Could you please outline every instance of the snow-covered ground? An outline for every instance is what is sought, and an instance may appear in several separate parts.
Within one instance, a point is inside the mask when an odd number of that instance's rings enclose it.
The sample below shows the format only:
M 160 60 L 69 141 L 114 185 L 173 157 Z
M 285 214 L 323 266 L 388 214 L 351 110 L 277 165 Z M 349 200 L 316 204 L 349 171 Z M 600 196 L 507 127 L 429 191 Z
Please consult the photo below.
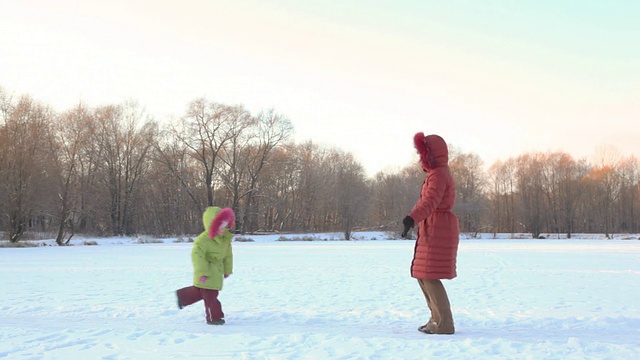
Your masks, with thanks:
M 636 240 L 571 239 L 548 240 L 462 239 L 458 262 L 459 278 L 444 282 L 450 296 L 457 331 L 455 335 L 427 335 L 416 331 L 428 318 L 427 307 L 416 281 L 408 275 L 414 241 L 389 239 L 389 235 L 380 233 L 355 236 L 360 241 L 275 241 L 279 235 L 249 236 L 254 242 L 234 242 L 234 273 L 226 282 L 220 297 L 228 324 L 221 326 L 205 325 L 202 302 L 178 311 L 174 291 L 191 283 L 190 243 L 174 243 L 172 238 L 156 244 L 137 244 L 138 239 L 76 239 L 78 245 L 85 241 L 96 241 L 99 246 L 0 248 L 0 359 L 421 359 L 640 359 L 640 241 Z M 331 240 L 331 236 L 315 235 L 316 240 Z

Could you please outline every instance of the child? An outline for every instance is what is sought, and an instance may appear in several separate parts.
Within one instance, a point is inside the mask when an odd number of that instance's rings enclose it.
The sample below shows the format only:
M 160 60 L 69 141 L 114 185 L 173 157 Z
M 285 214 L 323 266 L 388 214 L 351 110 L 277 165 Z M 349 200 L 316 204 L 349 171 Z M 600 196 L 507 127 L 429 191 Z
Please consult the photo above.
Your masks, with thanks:
M 210 325 L 223 325 L 225 321 L 218 295 L 223 286 L 223 278 L 227 278 L 232 272 L 233 259 L 231 243 L 233 235 L 228 228 L 234 228 L 235 216 L 231 208 L 208 207 L 203 214 L 204 232 L 197 236 L 194 242 L 191 254 L 194 271 L 193 286 L 189 286 L 176 291 L 178 305 L 180 309 L 204 299 L 206 323 Z

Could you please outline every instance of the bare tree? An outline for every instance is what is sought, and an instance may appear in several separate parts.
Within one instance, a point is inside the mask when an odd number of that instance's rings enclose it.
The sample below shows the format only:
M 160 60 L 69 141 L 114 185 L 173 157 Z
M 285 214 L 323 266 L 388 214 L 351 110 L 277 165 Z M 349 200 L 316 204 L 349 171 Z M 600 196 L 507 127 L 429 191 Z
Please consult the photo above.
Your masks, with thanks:
M 507 232 L 514 233 L 516 230 L 516 205 L 515 201 L 516 195 L 515 170 L 516 168 L 514 159 L 510 159 L 504 162 L 500 161 L 493 164 L 488 171 L 489 181 L 491 189 L 489 193 L 492 212 L 492 219 L 489 226 L 493 229 L 494 235 L 499 232 Z
M 244 225 L 246 221 L 246 217 L 240 215 L 240 201 L 250 194 L 250 190 L 248 185 L 249 169 L 252 158 L 253 141 L 258 135 L 256 131 L 257 120 L 251 116 L 247 110 L 240 106 L 228 108 L 229 116 L 227 116 L 228 141 L 220 150 L 220 164 L 217 169 L 220 177 L 221 187 L 225 189 L 229 199 L 222 202 L 229 202 L 237 217 L 236 224 L 236 228 L 240 229 L 244 234 Z
M 407 215 L 419 197 L 420 187 L 426 177 L 424 172 L 417 162 L 403 168 L 396 172 L 379 172 L 375 177 L 370 186 L 372 193 L 370 204 L 370 212 L 369 217 L 372 223 L 376 225 L 379 230 L 390 230 L 397 231 L 401 229 L 400 224 L 400 220 Z
M 327 199 L 329 192 L 330 174 L 326 161 L 328 150 L 310 141 L 291 147 L 290 156 L 293 158 L 296 165 L 292 166 L 293 186 L 291 198 L 291 229 L 297 231 L 307 232 L 321 229 L 325 221 L 329 216 L 328 211 L 329 207 Z
M 522 201 L 522 218 L 527 231 L 531 233 L 533 238 L 538 238 L 540 235 L 544 226 L 544 217 L 545 213 L 544 208 L 542 168 L 543 162 L 542 154 L 538 153 L 519 156 L 517 159 L 516 182 L 518 187 L 519 194 Z
M 100 128 L 98 120 L 101 111 L 92 108 L 90 113 L 86 119 L 87 123 L 89 139 L 84 144 L 81 148 L 76 169 L 78 173 L 79 181 L 79 209 L 74 215 L 74 226 L 78 232 L 106 234 L 109 227 L 108 214 L 105 215 L 108 206 L 109 196 L 103 190 L 102 181 L 105 177 L 104 172 L 104 168 L 102 160 L 105 150 L 102 144 L 100 133 L 98 130 Z
M 4 126 L 8 119 L 13 106 L 12 103 L 12 96 L 6 92 L 6 90 L 0 85 L 0 126 Z
M 456 184 L 457 197 L 456 199 L 455 210 L 460 220 L 462 231 L 478 232 L 483 228 L 482 223 L 485 206 L 485 200 L 483 191 L 485 184 L 485 176 L 482 169 L 483 163 L 478 155 L 468 153 L 466 154 L 458 154 L 450 160 L 450 168 Z
M 357 162 L 351 154 L 339 152 L 336 160 L 335 169 L 334 199 L 336 200 L 336 210 L 337 216 L 336 221 L 342 228 L 345 240 L 350 240 L 353 229 L 358 226 L 362 226 L 367 223 L 366 214 L 368 214 L 368 209 L 370 194 L 369 188 L 365 176 L 365 171 L 361 164 Z
M 590 221 L 595 225 L 595 229 L 602 232 L 609 238 L 613 230 L 614 216 L 614 206 L 620 195 L 620 189 L 621 181 L 613 166 L 605 166 L 592 169 L 586 176 L 587 186 L 593 200 L 589 217 Z
M 250 230 L 254 230 L 256 226 L 252 224 L 250 220 L 252 215 L 258 215 L 254 210 L 256 199 L 259 193 L 258 184 L 265 166 L 267 165 L 275 148 L 285 142 L 290 136 L 293 130 L 290 120 L 282 115 L 271 110 L 269 111 L 260 113 L 256 118 L 257 134 L 255 145 L 248 148 L 248 150 L 244 159 L 247 165 L 248 185 L 247 192 L 247 196 L 243 213 L 242 231 Z
M 595 227 L 598 231 L 603 232 L 608 238 L 615 230 L 616 206 L 622 193 L 622 179 L 618 169 L 622 159 L 620 154 L 614 147 L 606 146 L 604 147 L 599 147 L 594 158 L 594 166 L 585 177 L 586 188 L 591 196 L 591 201 L 587 203 L 588 209 L 587 221 L 589 222 L 591 227 Z
M 640 169 L 638 159 L 632 156 L 622 160 L 619 165 L 618 170 L 621 182 L 621 193 L 619 207 L 619 221 L 616 227 L 621 231 L 633 233 L 640 231 L 639 215 L 640 187 Z
M 198 182 L 196 181 L 195 166 L 184 167 L 182 162 L 186 157 L 157 160 L 159 155 L 156 151 L 154 159 L 151 164 L 145 180 L 144 196 L 140 196 L 138 201 L 146 210 L 138 213 L 137 218 L 139 224 L 138 229 L 144 233 L 151 233 L 157 235 L 180 235 L 189 234 L 201 231 L 202 227 L 200 220 L 202 214 L 194 204 L 205 203 L 204 191 L 196 192 L 201 195 L 199 200 L 193 199 Z M 170 165 L 166 166 L 164 161 L 168 161 Z M 171 155 L 165 151 L 165 155 Z M 185 159 L 190 160 L 191 156 Z
M 57 155 L 51 158 L 61 172 L 56 185 L 58 205 L 58 210 L 54 217 L 57 221 L 56 244 L 61 245 L 67 244 L 75 233 L 75 225 L 80 209 L 80 159 L 82 150 L 94 132 L 91 111 L 81 104 L 78 107 L 65 113 L 58 117 L 57 121 L 52 129 L 53 133 L 49 139 L 51 143 L 50 147 Z
M 110 195 L 110 201 L 109 212 L 113 234 L 118 235 L 129 234 L 133 233 L 131 223 L 133 219 L 132 202 L 138 189 L 138 183 L 147 169 L 149 159 L 147 155 L 154 141 L 157 128 L 155 123 L 144 117 L 144 112 L 134 103 L 127 103 L 120 106 L 106 106 L 98 109 L 97 116 L 99 123 L 98 133 L 103 150 L 102 155 L 102 161 L 106 175 L 103 182 Z
M 564 231 L 570 239 L 575 230 L 575 221 L 578 208 L 578 203 L 583 193 L 583 179 L 589 170 L 589 168 L 585 161 L 576 161 L 566 154 L 558 159 L 557 165 L 558 179 L 558 200 L 560 208 L 560 217 L 561 221 L 564 225 Z
M 221 152 L 233 135 L 229 128 L 231 123 L 230 118 L 235 115 L 232 107 L 202 99 L 198 99 L 190 103 L 186 114 L 181 120 L 181 124 L 175 128 L 174 134 L 189 151 L 201 168 L 203 186 L 206 190 L 207 200 L 206 206 L 214 206 L 214 180 L 218 181 L 216 177 L 217 165 Z
M 193 190 L 198 189 L 199 183 L 196 168 L 196 163 L 188 147 L 185 146 L 183 140 L 180 136 L 176 136 L 176 129 L 171 126 L 160 135 L 158 141 L 154 143 L 154 151 L 151 156 L 153 161 L 157 164 L 159 164 L 177 179 L 178 183 L 176 189 L 180 191 L 184 191 L 197 209 L 197 212 L 201 214 L 203 211 L 201 204 L 205 203 Z
M 39 205 L 48 194 L 47 189 L 47 163 L 46 159 L 48 155 L 41 145 L 46 142 L 45 138 L 53 116 L 50 109 L 36 102 L 27 96 L 23 96 L 14 104 L 3 103 L 2 108 L 4 124 L 0 129 L 0 139 L 2 143 L 0 150 L 0 180 L 3 208 L 3 214 L 8 220 L 8 233 L 11 242 L 18 242 L 23 236 L 32 222 L 30 217 L 38 211 Z
M 265 168 L 265 172 L 261 182 L 261 188 L 264 199 L 261 213 L 262 215 L 264 229 L 268 231 L 281 231 L 286 228 L 292 228 L 294 221 L 296 208 L 295 203 L 299 193 L 296 185 L 300 176 L 300 165 L 292 155 L 295 151 L 296 144 L 287 143 L 280 147 L 274 149 L 271 160 Z

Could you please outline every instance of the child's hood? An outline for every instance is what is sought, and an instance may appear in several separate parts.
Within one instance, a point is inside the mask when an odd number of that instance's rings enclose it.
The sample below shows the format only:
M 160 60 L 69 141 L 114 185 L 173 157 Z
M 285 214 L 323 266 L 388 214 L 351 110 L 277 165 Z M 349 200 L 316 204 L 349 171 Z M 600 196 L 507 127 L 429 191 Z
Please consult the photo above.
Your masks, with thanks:
M 235 217 L 234 213 L 230 208 L 226 208 L 222 209 L 221 208 L 212 206 L 207 208 L 203 214 L 203 223 L 205 231 L 209 238 L 214 239 L 217 237 L 218 230 L 222 227 L 226 226 L 230 229 L 234 228 Z

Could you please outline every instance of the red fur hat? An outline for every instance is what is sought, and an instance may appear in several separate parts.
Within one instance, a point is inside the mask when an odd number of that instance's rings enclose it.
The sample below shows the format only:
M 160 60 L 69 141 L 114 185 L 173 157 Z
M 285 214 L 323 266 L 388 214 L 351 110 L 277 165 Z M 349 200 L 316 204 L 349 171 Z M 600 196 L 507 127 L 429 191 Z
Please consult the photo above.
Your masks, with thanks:
M 232 209 L 228 208 L 224 208 L 219 211 L 214 218 L 211 223 L 209 230 L 209 237 L 213 238 L 218 235 L 218 231 L 223 227 L 233 228 L 235 225 L 235 215 Z
M 432 154 L 430 154 L 426 142 L 426 138 L 423 132 L 419 132 L 414 135 L 414 145 L 417 151 L 420 156 L 420 162 L 424 171 L 426 171 L 432 167 Z
M 423 132 L 419 132 L 414 135 L 414 145 L 416 149 L 421 156 L 423 156 L 427 154 L 427 148 L 425 140 L 425 136 Z

